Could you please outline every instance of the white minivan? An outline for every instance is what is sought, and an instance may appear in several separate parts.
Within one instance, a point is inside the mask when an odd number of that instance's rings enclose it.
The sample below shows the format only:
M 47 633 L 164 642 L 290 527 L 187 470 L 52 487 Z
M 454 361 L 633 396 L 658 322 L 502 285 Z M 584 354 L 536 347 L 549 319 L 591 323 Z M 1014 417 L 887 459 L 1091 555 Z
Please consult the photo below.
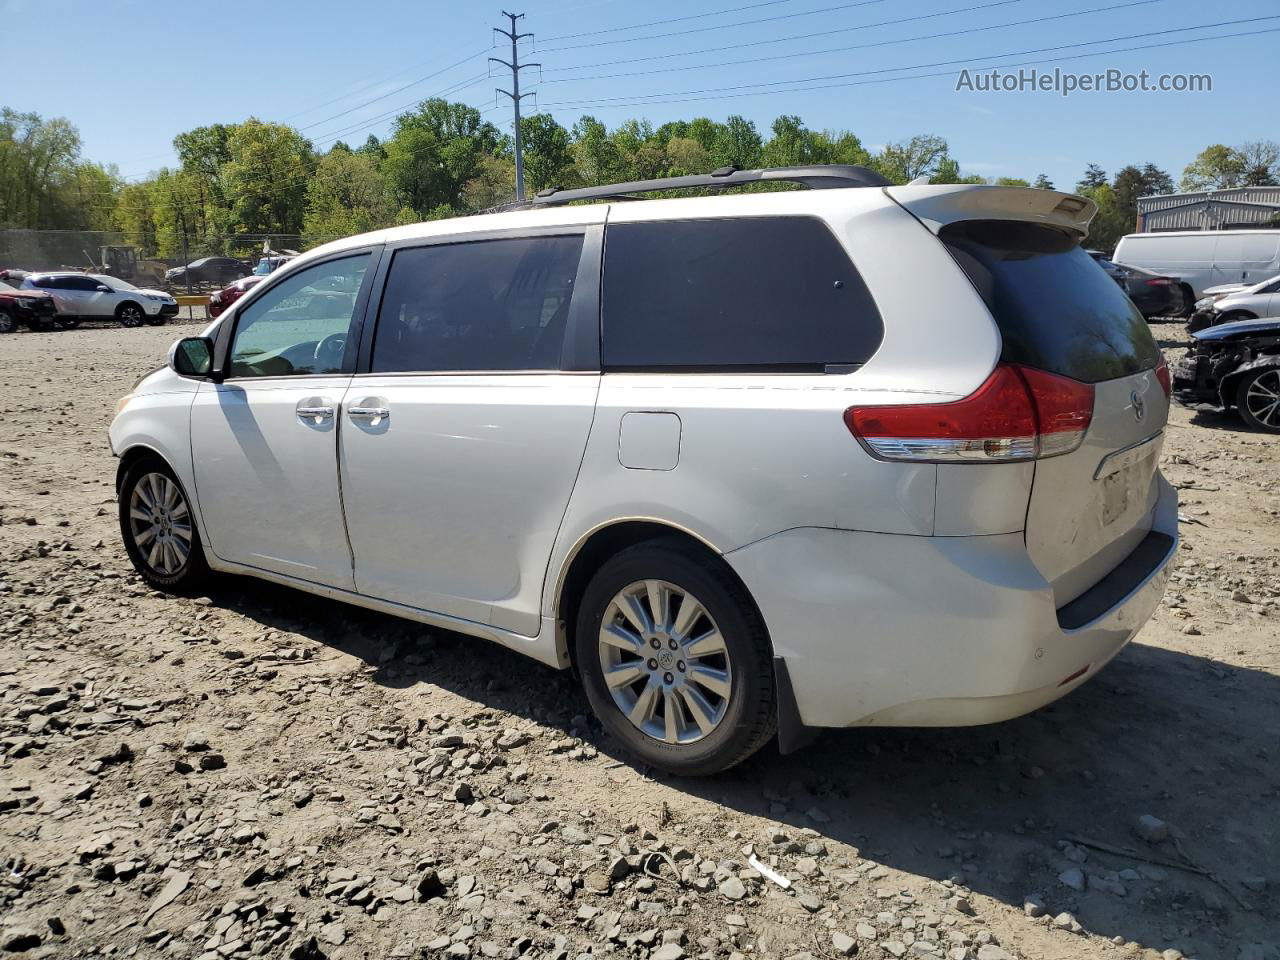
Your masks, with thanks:
M 1168 411 L 1169 373 L 1142 315 L 1081 247 L 1094 204 L 1056 191 L 965 185 L 895 187 L 861 167 L 814 167 L 716 174 L 553 192 L 506 212 L 398 227 L 332 243 L 298 256 L 240 299 L 202 336 L 178 340 L 163 367 L 121 400 L 111 428 L 123 545 L 140 575 L 158 590 L 195 591 L 211 571 L 249 575 L 489 640 L 577 674 L 603 727 L 644 761 L 682 774 L 711 773 L 740 762 L 775 735 L 791 750 L 815 728 L 861 725 L 942 726 L 1002 721 L 1050 703 L 1096 675 L 1140 629 L 1159 603 L 1177 545 L 1176 494 L 1157 469 Z M 634 201 L 638 194 L 692 187 L 723 194 Z M 810 190 L 725 192 L 765 180 L 793 182 Z
M 1115 262 L 1178 278 L 1192 288 L 1197 299 L 1203 296 L 1208 288 L 1225 284 L 1253 284 L 1280 272 L 1280 229 L 1274 230 L 1182 231 L 1131 234 L 1121 238 L 1112 257 Z

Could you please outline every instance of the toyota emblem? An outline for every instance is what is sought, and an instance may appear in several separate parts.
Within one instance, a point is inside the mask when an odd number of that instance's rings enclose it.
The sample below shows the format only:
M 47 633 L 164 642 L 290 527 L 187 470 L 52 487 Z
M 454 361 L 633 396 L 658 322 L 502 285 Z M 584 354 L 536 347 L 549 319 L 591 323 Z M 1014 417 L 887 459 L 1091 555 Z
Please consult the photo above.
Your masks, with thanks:
M 1145 402 L 1136 390 L 1131 393 L 1131 404 L 1136 421 L 1142 421 L 1145 416 Z

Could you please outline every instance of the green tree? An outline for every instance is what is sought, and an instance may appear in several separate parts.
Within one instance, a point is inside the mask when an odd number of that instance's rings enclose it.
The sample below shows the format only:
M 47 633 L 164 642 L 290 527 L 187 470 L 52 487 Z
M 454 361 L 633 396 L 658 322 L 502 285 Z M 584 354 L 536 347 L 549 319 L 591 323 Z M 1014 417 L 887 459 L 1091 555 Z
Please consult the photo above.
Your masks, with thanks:
M 1280 184 L 1280 145 L 1273 141 L 1250 141 L 1235 149 L 1243 167 L 1242 186 L 1275 186 Z
M 710 153 L 693 137 L 674 137 L 666 143 L 666 154 L 669 166 L 667 171 L 668 175 L 677 176 L 710 172 L 714 168 Z
M 722 125 L 714 124 L 705 118 L 698 118 L 690 124 L 690 136 L 710 154 L 713 167 L 733 165 L 743 169 L 751 169 L 760 165 L 763 145 L 761 136 L 753 122 L 738 115 L 730 115 Z
M 231 226 L 237 232 L 272 234 L 296 234 L 301 232 L 306 205 L 307 183 L 316 163 L 311 144 L 292 127 L 251 118 L 233 129 L 227 143 L 229 158 L 223 168 L 223 176 L 230 202 Z
M 1120 237 L 1133 230 L 1133 221 L 1129 219 L 1118 203 L 1112 185 L 1105 183 L 1080 190 L 1081 195 L 1087 196 L 1097 204 L 1097 212 L 1090 225 L 1088 241 L 1090 246 L 1105 250 L 1112 249 Z
M 573 168 L 574 159 L 569 131 L 562 126 L 549 114 L 541 113 L 521 118 L 521 130 L 524 152 L 524 166 L 527 191 L 531 193 L 552 186 L 572 186 L 575 178 Z
M 1076 185 L 1076 192 L 1082 194 L 1088 191 L 1107 184 L 1108 180 L 1105 171 L 1096 164 L 1090 163 L 1087 167 L 1084 176 Z
M 386 152 L 381 168 L 403 202 L 426 218 L 443 208 L 462 210 L 464 185 L 476 175 L 482 157 L 496 152 L 504 142 L 497 128 L 482 119 L 478 110 L 465 104 L 434 98 L 421 102 L 417 108 L 396 118 L 393 136 L 383 144 Z
M 1214 144 L 1204 149 L 1184 169 L 1180 185 L 1184 192 L 1234 188 L 1242 185 L 1247 171 L 1244 158 L 1234 149 L 1222 144 Z
M 589 185 L 613 182 L 621 179 L 618 175 L 621 171 L 621 159 L 618 148 L 604 124 L 592 116 L 585 115 L 573 126 L 571 136 L 575 158 L 583 183 Z
M 515 175 L 513 158 L 505 156 L 482 156 L 475 176 L 463 186 L 463 200 L 465 209 L 469 211 L 481 211 L 512 201 L 515 195 Z
M 347 150 L 332 149 L 319 162 L 307 190 L 307 205 L 302 229 L 311 243 L 356 234 L 392 225 L 396 220 L 397 208 L 390 191 L 370 158 Z
M 1032 185 L 1037 189 L 1054 190 L 1055 188 L 1053 182 L 1043 173 L 1039 173 Z
M 885 176 L 897 183 L 907 183 L 919 177 L 932 175 L 949 156 L 949 149 L 946 140 L 937 135 L 915 135 L 908 140 L 889 144 L 873 161 L 874 166 Z

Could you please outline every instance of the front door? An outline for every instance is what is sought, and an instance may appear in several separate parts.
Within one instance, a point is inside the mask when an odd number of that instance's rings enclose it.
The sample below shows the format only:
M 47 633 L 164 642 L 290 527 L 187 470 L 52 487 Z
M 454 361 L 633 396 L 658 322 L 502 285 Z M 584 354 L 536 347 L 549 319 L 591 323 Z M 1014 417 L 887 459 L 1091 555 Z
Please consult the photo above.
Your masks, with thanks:
M 192 408 L 191 434 L 197 494 L 211 550 L 225 560 L 348 590 L 354 589 L 350 550 L 342 514 L 337 465 L 337 443 L 341 402 L 351 378 L 355 338 L 371 278 L 372 252 L 364 251 L 291 272 L 236 311 L 223 383 L 203 383 Z
M 599 380 L 594 364 L 570 360 L 576 331 L 585 331 L 598 353 L 597 254 L 580 232 L 440 244 L 398 250 L 391 261 L 370 353 L 369 372 L 356 375 L 348 392 L 341 429 L 343 492 L 360 593 L 532 636 L 539 632 L 541 591 L 551 549 L 581 462 L 592 419 Z

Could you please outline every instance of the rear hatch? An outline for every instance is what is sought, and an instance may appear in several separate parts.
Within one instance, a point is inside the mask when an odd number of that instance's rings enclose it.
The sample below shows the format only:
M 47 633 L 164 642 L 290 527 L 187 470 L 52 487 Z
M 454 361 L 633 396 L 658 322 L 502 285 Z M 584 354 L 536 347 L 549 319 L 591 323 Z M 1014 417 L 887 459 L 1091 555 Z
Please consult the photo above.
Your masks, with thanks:
M 1093 416 L 1081 443 L 1066 453 L 1045 452 L 1037 459 L 1025 526 L 1027 547 L 1033 562 L 1053 587 L 1060 608 L 1100 581 L 1140 544 L 1151 529 L 1158 494 L 1157 467 L 1168 412 L 1167 371 L 1146 322 L 1130 300 L 1080 246 L 1079 208 L 1066 203 L 1065 217 L 1054 205 L 1081 200 L 1047 191 L 1015 191 L 1040 196 L 1009 200 L 1006 190 L 991 189 L 990 215 L 984 217 L 981 196 L 969 196 L 947 216 L 947 203 L 930 197 L 924 222 L 937 233 L 982 296 L 1002 334 L 1002 361 L 1049 372 L 1093 386 Z

